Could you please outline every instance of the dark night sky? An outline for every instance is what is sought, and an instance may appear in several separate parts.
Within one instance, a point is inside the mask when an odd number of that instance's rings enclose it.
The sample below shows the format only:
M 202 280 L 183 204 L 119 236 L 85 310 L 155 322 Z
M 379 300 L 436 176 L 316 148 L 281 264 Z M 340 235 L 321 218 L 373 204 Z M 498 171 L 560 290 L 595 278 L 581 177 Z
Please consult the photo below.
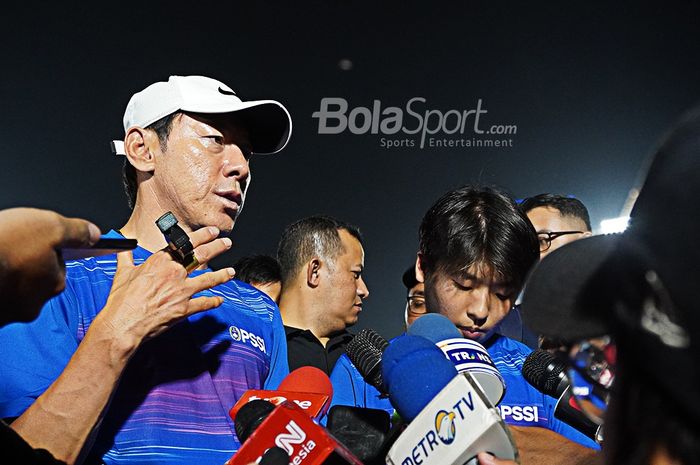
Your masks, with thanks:
M 171 2 L 146 6 L 121 2 L 84 5 L 22 3 L 3 13 L 0 146 L 2 161 L 0 207 L 37 206 L 91 219 L 104 229 L 122 226 L 129 214 L 120 185 L 120 160 L 110 154 L 107 141 L 122 136 L 122 114 L 131 94 L 172 74 L 202 74 L 222 80 L 247 99 L 274 98 L 286 104 L 294 120 L 292 142 L 279 156 L 253 159 L 254 180 L 244 214 L 233 232 L 235 248 L 227 260 L 251 253 L 273 253 L 284 225 L 309 214 L 325 213 L 359 225 L 365 236 L 366 280 L 371 291 L 360 325 L 374 327 L 387 337 L 400 333 L 404 294 L 400 276 L 415 254 L 418 224 L 425 210 L 446 190 L 471 182 L 503 186 L 518 198 L 548 191 L 575 195 L 588 205 L 594 223 L 618 215 L 656 141 L 683 110 L 700 100 L 698 6 L 613 7 L 606 4 L 494 6 L 493 2 L 438 2 L 342 2 L 247 3 Z M 323 97 L 343 97 L 353 107 L 370 107 L 376 98 L 386 106 L 404 107 L 412 97 L 426 98 L 422 109 L 472 109 L 481 98 L 485 123 L 518 125 L 512 148 L 381 148 L 381 135 L 318 135 L 318 121 L 312 117 Z M 339 60 L 352 60 L 352 70 L 341 70 Z

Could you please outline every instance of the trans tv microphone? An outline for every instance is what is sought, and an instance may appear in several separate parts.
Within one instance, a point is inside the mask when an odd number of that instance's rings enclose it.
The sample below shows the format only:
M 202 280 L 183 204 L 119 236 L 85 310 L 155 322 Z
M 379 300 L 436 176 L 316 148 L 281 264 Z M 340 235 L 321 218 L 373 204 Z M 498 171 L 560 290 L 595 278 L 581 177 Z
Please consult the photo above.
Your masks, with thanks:
M 566 365 L 549 352 L 542 350 L 535 350 L 527 357 L 522 367 L 523 377 L 534 387 L 543 393 L 558 399 L 554 412 L 554 416 L 592 439 L 598 441 L 601 427 L 589 419 L 580 409 L 572 395 L 570 384 L 565 374 Z
M 519 460 L 517 449 L 507 428 L 498 411 L 488 400 L 478 384 L 468 372 L 459 374 L 452 363 L 434 343 L 422 337 L 409 335 L 400 337 L 391 342 L 384 353 L 382 364 L 384 378 L 392 403 L 404 419 L 412 420 L 390 449 L 385 460 L 389 465 L 430 465 L 475 464 L 479 462 L 475 455 L 480 452 L 489 452 L 503 459 Z
M 331 436 L 324 428 L 317 424 L 296 404 L 286 401 L 277 406 L 270 412 L 269 407 L 263 408 L 260 403 L 265 401 L 258 400 L 246 404 L 240 408 L 234 420 L 237 433 L 242 443 L 242 447 L 225 465 L 245 465 L 258 462 L 269 449 L 276 446 L 284 450 L 289 456 L 288 463 L 296 465 L 362 465 L 360 461 L 344 446 Z M 253 424 L 258 422 L 261 416 L 266 416 L 256 428 Z
M 407 334 L 424 337 L 436 344 L 443 352 L 448 359 L 452 361 L 459 373 L 469 372 L 479 384 L 491 403 L 497 405 L 502 399 L 505 393 L 505 383 L 500 373 L 496 367 L 485 347 L 476 341 L 464 338 L 461 333 L 447 317 L 439 314 L 427 314 L 416 320 L 408 329 Z
M 247 390 L 231 409 L 229 413 L 233 420 L 241 407 L 250 401 L 258 399 L 266 400 L 277 406 L 285 401 L 290 401 L 295 403 L 304 410 L 312 417 L 317 419 L 326 414 L 331 402 L 333 391 L 330 380 L 326 374 L 320 369 L 308 366 L 299 368 L 293 371 L 281 382 L 278 390 Z

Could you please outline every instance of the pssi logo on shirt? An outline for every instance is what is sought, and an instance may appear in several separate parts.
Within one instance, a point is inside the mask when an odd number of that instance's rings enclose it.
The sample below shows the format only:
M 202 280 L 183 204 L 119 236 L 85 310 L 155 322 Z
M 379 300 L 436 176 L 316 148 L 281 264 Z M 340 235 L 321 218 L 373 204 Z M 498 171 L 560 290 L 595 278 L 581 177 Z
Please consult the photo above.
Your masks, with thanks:
M 243 329 L 233 325 L 229 327 L 229 333 L 231 337 L 234 341 L 249 344 L 266 354 L 265 342 L 263 338 L 256 335 L 244 329 Z
M 531 426 L 539 423 L 539 416 L 544 410 L 542 405 L 505 405 L 501 404 L 498 408 L 502 418 L 507 424 L 511 424 L 525 426 Z

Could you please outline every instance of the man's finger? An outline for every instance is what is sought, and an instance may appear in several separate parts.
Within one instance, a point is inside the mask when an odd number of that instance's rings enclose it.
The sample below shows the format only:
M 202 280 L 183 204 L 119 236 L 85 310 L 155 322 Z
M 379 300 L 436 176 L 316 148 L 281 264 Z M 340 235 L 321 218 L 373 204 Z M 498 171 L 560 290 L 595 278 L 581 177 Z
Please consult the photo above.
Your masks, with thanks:
M 131 250 L 126 251 L 119 252 L 115 255 L 117 255 L 117 272 L 121 269 L 133 268 L 134 266 L 133 255 Z
M 99 240 L 101 233 L 99 228 L 92 223 L 86 220 L 78 218 L 67 218 L 59 215 L 60 221 L 63 227 L 63 234 L 59 241 L 56 248 L 74 248 L 90 246 Z
M 202 274 L 188 279 L 188 285 L 193 294 L 206 289 L 209 289 L 232 279 L 235 275 L 234 268 L 227 268 L 216 271 L 208 272 Z
M 220 238 L 210 242 L 199 246 L 193 251 L 199 263 L 206 263 L 222 253 L 230 249 L 232 242 L 230 238 Z
M 209 310 L 215 308 L 219 306 L 223 303 L 223 298 L 219 296 L 202 296 L 190 300 L 188 304 L 187 312 L 188 316 L 197 313 Z
M 213 226 L 201 228 L 188 234 L 193 247 L 195 248 L 201 245 L 212 241 L 220 235 L 220 231 L 217 227 Z

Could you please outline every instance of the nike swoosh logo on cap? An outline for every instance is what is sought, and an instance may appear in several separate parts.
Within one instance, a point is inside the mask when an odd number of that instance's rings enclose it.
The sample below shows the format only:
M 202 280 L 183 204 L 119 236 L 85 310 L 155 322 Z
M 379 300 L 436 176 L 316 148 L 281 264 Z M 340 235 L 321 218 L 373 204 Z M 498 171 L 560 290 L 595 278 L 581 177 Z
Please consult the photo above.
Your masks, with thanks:
M 227 95 L 236 95 L 234 91 L 224 89 L 220 87 L 218 87 L 218 91 L 222 94 Z

